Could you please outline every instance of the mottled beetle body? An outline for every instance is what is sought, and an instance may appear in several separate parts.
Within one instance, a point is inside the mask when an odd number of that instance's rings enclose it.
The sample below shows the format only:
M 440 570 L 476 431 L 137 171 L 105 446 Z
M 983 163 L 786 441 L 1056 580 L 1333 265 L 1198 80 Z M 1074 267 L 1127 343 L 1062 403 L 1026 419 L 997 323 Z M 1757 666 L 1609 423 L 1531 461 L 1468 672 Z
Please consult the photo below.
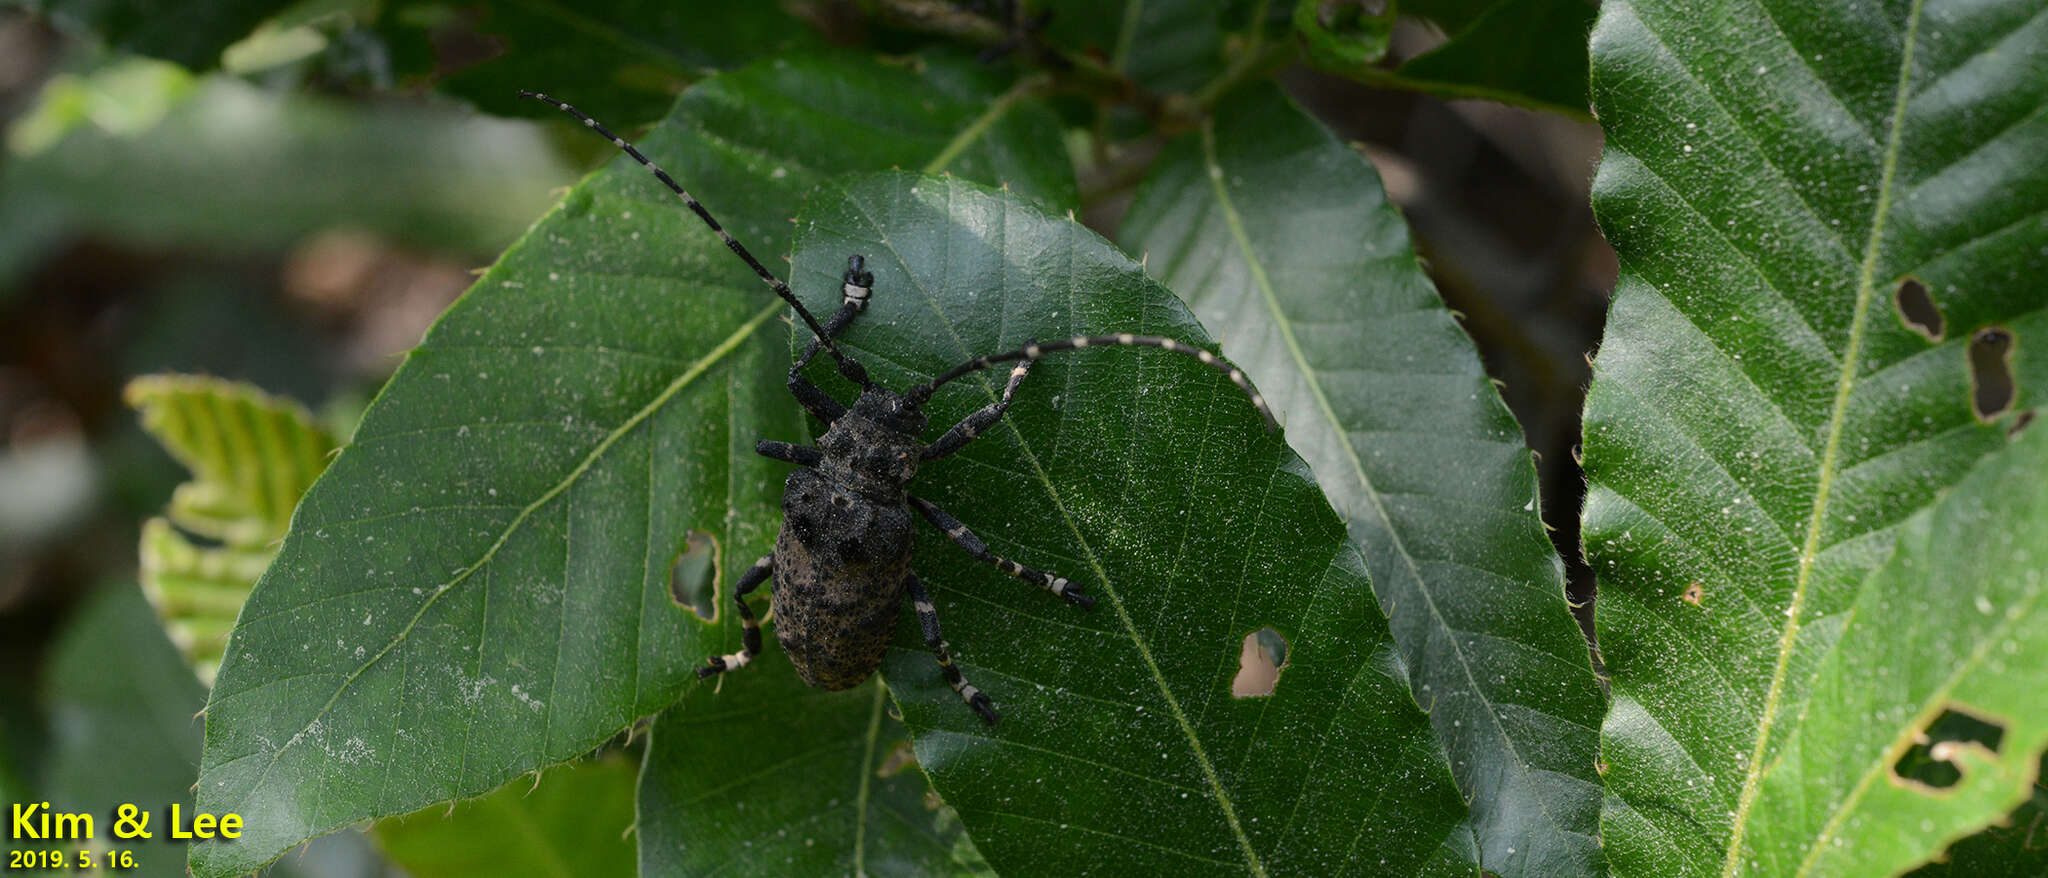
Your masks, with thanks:
M 904 487 L 917 470 L 924 419 L 920 413 L 913 424 L 890 425 L 869 415 L 892 402 L 902 408 L 902 397 L 879 387 L 870 389 L 818 439 L 823 456 L 817 468 L 798 468 L 787 479 L 783 501 L 784 523 L 772 555 L 777 639 L 803 681 L 828 691 L 850 688 L 865 680 L 878 667 L 893 633 L 908 577 L 913 516 Z
M 807 411 L 827 426 L 815 447 L 765 439 L 756 445 L 758 454 L 799 465 L 786 482 L 783 500 L 784 523 L 772 552 L 751 565 L 736 581 L 732 596 L 743 626 L 741 651 L 711 658 L 697 673 L 704 678 L 747 665 L 762 649 L 759 621 L 745 598 L 770 580 L 778 640 L 805 683 L 828 690 L 851 689 L 876 672 L 891 640 L 902 601 L 908 596 L 925 640 L 949 685 L 985 721 L 994 725 L 998 716 L 989 697 L 967 681 L 951 659 L 931 597 L 910 567 L 914 511 L 970 555 L 1083 609 L 1094 603 L 1080 585 L 996 556 L 959 520 L 907 490 L 920 465 L 956 453 L 1003 416 L 1035 360 L 1047 354 L 1096 346 L 1148 346 L 1191 357 L 1221 372 L 1246 393 L 1271 430 L 1277 427 L 1264 401 L 1241 372 L 1211 352 L 1172 339 L 1126 333 L 1072 337 L 972 359 L 900 394 L 877 384 L 833 342 L 865 307 L 875 284 L 860 255 L 849 256 L 840 308 L 823 324 L 669 175 L 587 115 L 544 95 L 521 92 L 570 113 L 652 171 L 788 304 L 815 336 L 788 372 L 786 386 Z M 999 399 L 966 416 L 929 445 L 920 440 L 928 425 L 923 407 L 941 385 L 997 363 L 1015 361 Z M 863 390 L 849 407 L 813 385 L 802 372 L 822 349 L 832 357 L 840 374 Z

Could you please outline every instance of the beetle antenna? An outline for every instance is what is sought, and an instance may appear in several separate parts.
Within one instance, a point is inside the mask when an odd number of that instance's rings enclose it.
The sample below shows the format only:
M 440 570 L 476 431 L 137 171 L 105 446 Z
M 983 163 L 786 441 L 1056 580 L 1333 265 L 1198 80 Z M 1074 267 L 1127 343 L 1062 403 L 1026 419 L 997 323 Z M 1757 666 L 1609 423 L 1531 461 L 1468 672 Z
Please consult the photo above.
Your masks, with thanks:
M 835 360 L 842 376 L 864 387 L 870 384 L 863 368 L 844 354 L 808 309 L 796 298 L 788 285 L 773 275 L 695 199 L 665 171 L 647 158 L 629 142 L 618 136 L 596 120 L 570 105 L 541 93 L 521 90 L 518 95 L 549 104 L 574 117 L 640 163 L 686 203 L 687 207 L 693 212 L 780 297 L 791 306 Z
M 963 376 L 1001 362 L 1035 360 L 1047 354 L 1096 346 L 1136 346 L 1153 347 L 1193 358 L 1225 374 L 1249 399 L 1265 422 L 1268 432 L 1276 431 L 1279 425 L 1263 397 L 1250 383 L 1242 371 L 1210 351 L 1171 338 L 1121 333 L 1095 336 L 1077 336 L 1064 340 L 1030 344 L 1015 350 L 977 357 L 952 368 L 929 382 L 913 388 L 904 396 L 922 405 L 938 387 Z

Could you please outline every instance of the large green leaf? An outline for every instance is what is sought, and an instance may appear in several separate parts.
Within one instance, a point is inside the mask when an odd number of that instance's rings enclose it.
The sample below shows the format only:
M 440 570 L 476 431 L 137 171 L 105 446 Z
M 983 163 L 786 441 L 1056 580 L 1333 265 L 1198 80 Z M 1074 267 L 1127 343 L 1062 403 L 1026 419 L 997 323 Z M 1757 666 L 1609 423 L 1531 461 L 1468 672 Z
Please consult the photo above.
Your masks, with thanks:
M 371 407 L 355 437 L 301 504 L 281 551 L 239 619 L 210 705 L 199 798 L 208 808 L 248 814 L 251 825 L 238 844 L 195 846 L 192 864 L 200 875 L 236 874 L 262 864 L 301 839 L 361 820 L 484 792 L 529 769 L 575 758 L 635 719 L 674 702 L 704 656 L 736 646 L 737 626 L 706 627 L 669 598 L 669 569 L 694 526 L 717 541 L 728 581 L 770 545 L 783 467 L 751 453 L 757 437 L 797 437 L 803 425 L 780 379 L 788 359 L 779 303 L 643 170 L 623 158 L 570 193 L 440 320 Z M 1039 147 L 1050 111 L 994 92 L 971 65 L 931 59 L 918 70 L 816 56 L 766 62 L 695 88 L 641 145 L 676 171 L 758 253 L 778 253 L 802 191 L 832 172 L 897 164 L 947 166 L 988 180 L 1061 181 L 1049 200 L 1071 201 L 1071 178 L 1044 173 L 1065 159 Z
M 1272 88 L 1259 86 L 1223 101 L 1206 127 L 1167 148 L 1133 205 L 1122 232 L 1128 250 L 1146 253 L 1148 270 L 1183 295 L 1208 326 L 1228 327 L 1223 352 L 1255 374 L 1364 552 L 1381 605 L 1389 611 L 1414 693 L 1429 712 L 1473 812 L 1484 868 L 1501 875 L 1591 874 L 1602 869 L 1596 826 L 1602 790 L 1594 769 L 1601 704 L 1583 639 L 1566 606 L 1561 566 L 1537 516 L 1535 473 L 1519 430 L 1488 380 L 1475 351 L 1420 269 L 1403 220 L 1369 163 Z
M 1816 672 L 1806 718 L 1765 777 L 1754 807 L 1757 821 L 1740 854 L 1746 867 L 1762 874 L 1894 874 L 1919 863 L 2028 800 L 2048 737 L 2048 626 L 2048 430 L 2034 430 L 1975 468 L 1945 498 L 1898 528 L 1894 556 L 1866 583 L 1849 609 L 1840 641 Z M 1900 763 L 1922 745 L 1947 771 L 1901 776 Z M 1899 619 L 1912 619 L 1939 636 L 1899 637 Z
M 918 760 L 997 870 L 1017 874 L 1156 873 L 1169 868 L 1208 874 L 1411 874 L 1437 851 L 1464 812 L 1423 714 L 1414 706 L 1359 555 L 1301 462 L 1220 374 L 1174 354 L 1119 348 L 1056 355 L 1035 367 L 1005 421 L 958 455 L 928 466 L 911 489 L 961 517 L 997 554 L 1083 582 L 1100 604 L 1081 612 L 968 557 L 934 530 L 919 526 L 914 567 L 930 588 L 958 664 L 1004 713 L 1000 725 L 986 728 L 947 686 L 907 612 L 883 671 L 915 737 Z M 876 276 L 875 299 L 845 344 L 884 385 L 906 387 L 968 357 L 1081 332 L 1137 331 L 1206 344 L 1207 335 L 1181 303 L 1105 240 L 1018 197 L 950 179 L 890 173 L 820 190 L 802 215 L 792 271 L 815 303 L 830 302 L 846 253 L 863 253 Z M 1269 626 L 1288 640 L 1286 667 L 1270 697 L 1232 697 L 1244 637 Z M 994 399 L 1004 374 L 997 370 L 946 387 L 928 409 L 941 426 Z
M 1746 870 L 1765 822 L 1761 780 L 1811 711 L 1810 686 L 1867 579 L 1890 550 L 1897 526 L 2005 441 L 2010 415 L 1985 425 L 1973 414 L 1972 364 L 2016 373 L 2018 408 L 2035 405 L 2048 381 L 2048 360 L 2031 352 L 2048 333 L 2048 297 L 2036 279 L 2048 238 L 2048 166 L 2035 159 L 2048 145 L 2048 20 L 2036 2 L 1917 2 L 1849 7 L 1729 0 L 1711 5 L 1644 2 L 1608 4 L 1593 37 L 1595 102 L 1609 139 L 1595 185 L 1595 205 L 1622 272 L 1586 410 L 1586 552 L 1601 580 L 1598 631 L 1615 698 L 1602 738 L 1611 798 L 1602 819 L 1609 860 L 1624 874 L 1736 874 Z M 1939 619 L 1901 613 L 1881 636 L 1929 646 L 1948 633 Z M 1941 318 L 1912 309 L 1916 332 L 1895 304 L 1926 291 Z M 2017 338 L 2004 358 L 1969 355 L 2000 334 Z M 1816 802 L 1846 792 L 1818 782 L 1804 793 Z M 2010 387 L 1987 373 L 1986 390 Z

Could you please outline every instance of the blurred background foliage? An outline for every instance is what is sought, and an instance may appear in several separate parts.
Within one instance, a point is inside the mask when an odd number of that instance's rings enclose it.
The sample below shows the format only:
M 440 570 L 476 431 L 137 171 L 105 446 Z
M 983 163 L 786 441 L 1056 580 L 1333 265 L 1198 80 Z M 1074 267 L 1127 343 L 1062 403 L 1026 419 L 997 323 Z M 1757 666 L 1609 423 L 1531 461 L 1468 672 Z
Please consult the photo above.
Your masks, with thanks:
M 626 127 L 657 118 L 694 79 L 768 53 L 862 46 L 898 53 L 937 40 L 1004 49 L 979 13 L 1002 4 L 903 0 L 720 3 L 631 0 L 584 13 L 546 4 L 240 0 L 182 5 L 0 1 L 0 687 L 0 794 L 88 800 L 112 783 L 137 800 L 144 765 L 197 764 L 203 693 L 137 590 L 139 537 L 190 474 L 148 434 L 121 394 L 134 377 L 173 371 L 231 378 L 305 406 L 323 428 L 341 437 L 423 329 L 605 148 L 512 97 L 518 87 L 572 94 L 591 112 Z M 1147 91 L 1096 117 L 1086 94 L 1061 99 L 1070 123 L 1097 136 L 1075 139 L 1086 222 L 1113 239 L 1138 177 L 1183 108 L 1174 99 L 1237 63 L 1247 74 L 1273 72 L 1290 95 L 1372 159 L 1408 220 L 1431 275 L 1496 374 L 1518 376 L 1502 390 L 1539 455 L 1546 519 L 1559 546 L 1575 547 L 1583 483 L 1574 459 L 1583 387 L 1616 267 L 1586 204 L 1601 135 L 1585 114 L 1583 34 L 1596 5 L 1582 0 L 1510 3 L 1451 0 L 1402 4 L 1334 4 L 1305 20 L 1284 3 L 1260 26 L 1249 3 L 1145 4 L 1134 28 L 1083 3 L 1052 0 L 1046 40 L 1080 74 L 1114 63 Z M 518 780 L 503 795 L 390 823 L 380 841 L 415 874 L 467 874 L 498 855 L 532 866 L 545 852 L 422 844 L 437 822 L 465 820 L 473 838 L 494 839 L 542 813 L 630 801 L 633 746 L 614 756 L 550 773 L 539 800 Z M 389 869 L 361 835 L 343 834 L 285 862 L 305 874 L 366 875 Z M 1226 59 L 1196 52 L 1220 31 L 1252 35 Z M 148 783 L 168 802 L 190 795 L 182 769 Z M 1590 606 L 1592 581 L 1569 550 L 1574 602 Z M 632 849 L 564 838 L 577 849 L 610 851 L 630 865 Z M 1527 46 L 1575 47 L 1545 56 Z

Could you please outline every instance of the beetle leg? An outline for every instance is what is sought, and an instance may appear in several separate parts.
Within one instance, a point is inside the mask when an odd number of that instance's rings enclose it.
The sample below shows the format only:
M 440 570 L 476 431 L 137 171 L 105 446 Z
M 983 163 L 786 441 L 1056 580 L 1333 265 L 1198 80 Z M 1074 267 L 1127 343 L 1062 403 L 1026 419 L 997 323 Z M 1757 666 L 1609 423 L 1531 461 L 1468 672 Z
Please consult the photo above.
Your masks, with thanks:
M 1000 399 L 973 412 L 952 427 L 936 441 L 922 450 L 921 459 L 928 461 L 942 458 L 960 450 L 1001 417 L 1013 401 L 1016 390 L 1030 369 L 1033 361 L 1025 359 L 1012 369 Z
M 846 411 L 845 407 L 801 375 L 801 371 L 811 362 L 821 349 L 822 341 L 814 337 L 807 345 L 802 355 L 793 363 L 788 374 L 787 387 L 812 414 L 829 425 Z M 865 272 L 863 256 L 849 256 L 849 265 L 842 282 L 843 300 L 841 305 L 823 326 L 826 337 L 836 338 L 866 306 L 873 283 L 872 273 Z
M 769 579 L 773 569 L 773 554 L 763 557 L 744 572 L 737 582 L 733 596 L 743 624 L 743 647 L 740 652 L 710 658 L 705 666 L 698 668 L 697 672 L 700 679 L 744 666 L 762 651 L 762 642 L 759 622 L 746 602 L 745 597 Z
M 756 453 L 765 457 L 809 467 L 818 465 L 822 459 L 822 452 L 819 448 L 772 440 L 760 440 L 756 446 Z
M 957 519 L 924 499 L 912 496 L 909 500 L 927 520 L 971 556 L 1084 609 L 1092 609 L 1094 598 L 1083 592 L 1083 586 L 992 554 L 982 540 Z
M 998 715 L 987 695 L 968 682 L 953 663 L 944 640 L 935 608 L 928 593 L 915 574 L 906 574 L 906 589 L 912 601 L 925 641 L 935 654 L 943 676 L 956 693 L 989 725 L 994 726 L 998 720 Z

